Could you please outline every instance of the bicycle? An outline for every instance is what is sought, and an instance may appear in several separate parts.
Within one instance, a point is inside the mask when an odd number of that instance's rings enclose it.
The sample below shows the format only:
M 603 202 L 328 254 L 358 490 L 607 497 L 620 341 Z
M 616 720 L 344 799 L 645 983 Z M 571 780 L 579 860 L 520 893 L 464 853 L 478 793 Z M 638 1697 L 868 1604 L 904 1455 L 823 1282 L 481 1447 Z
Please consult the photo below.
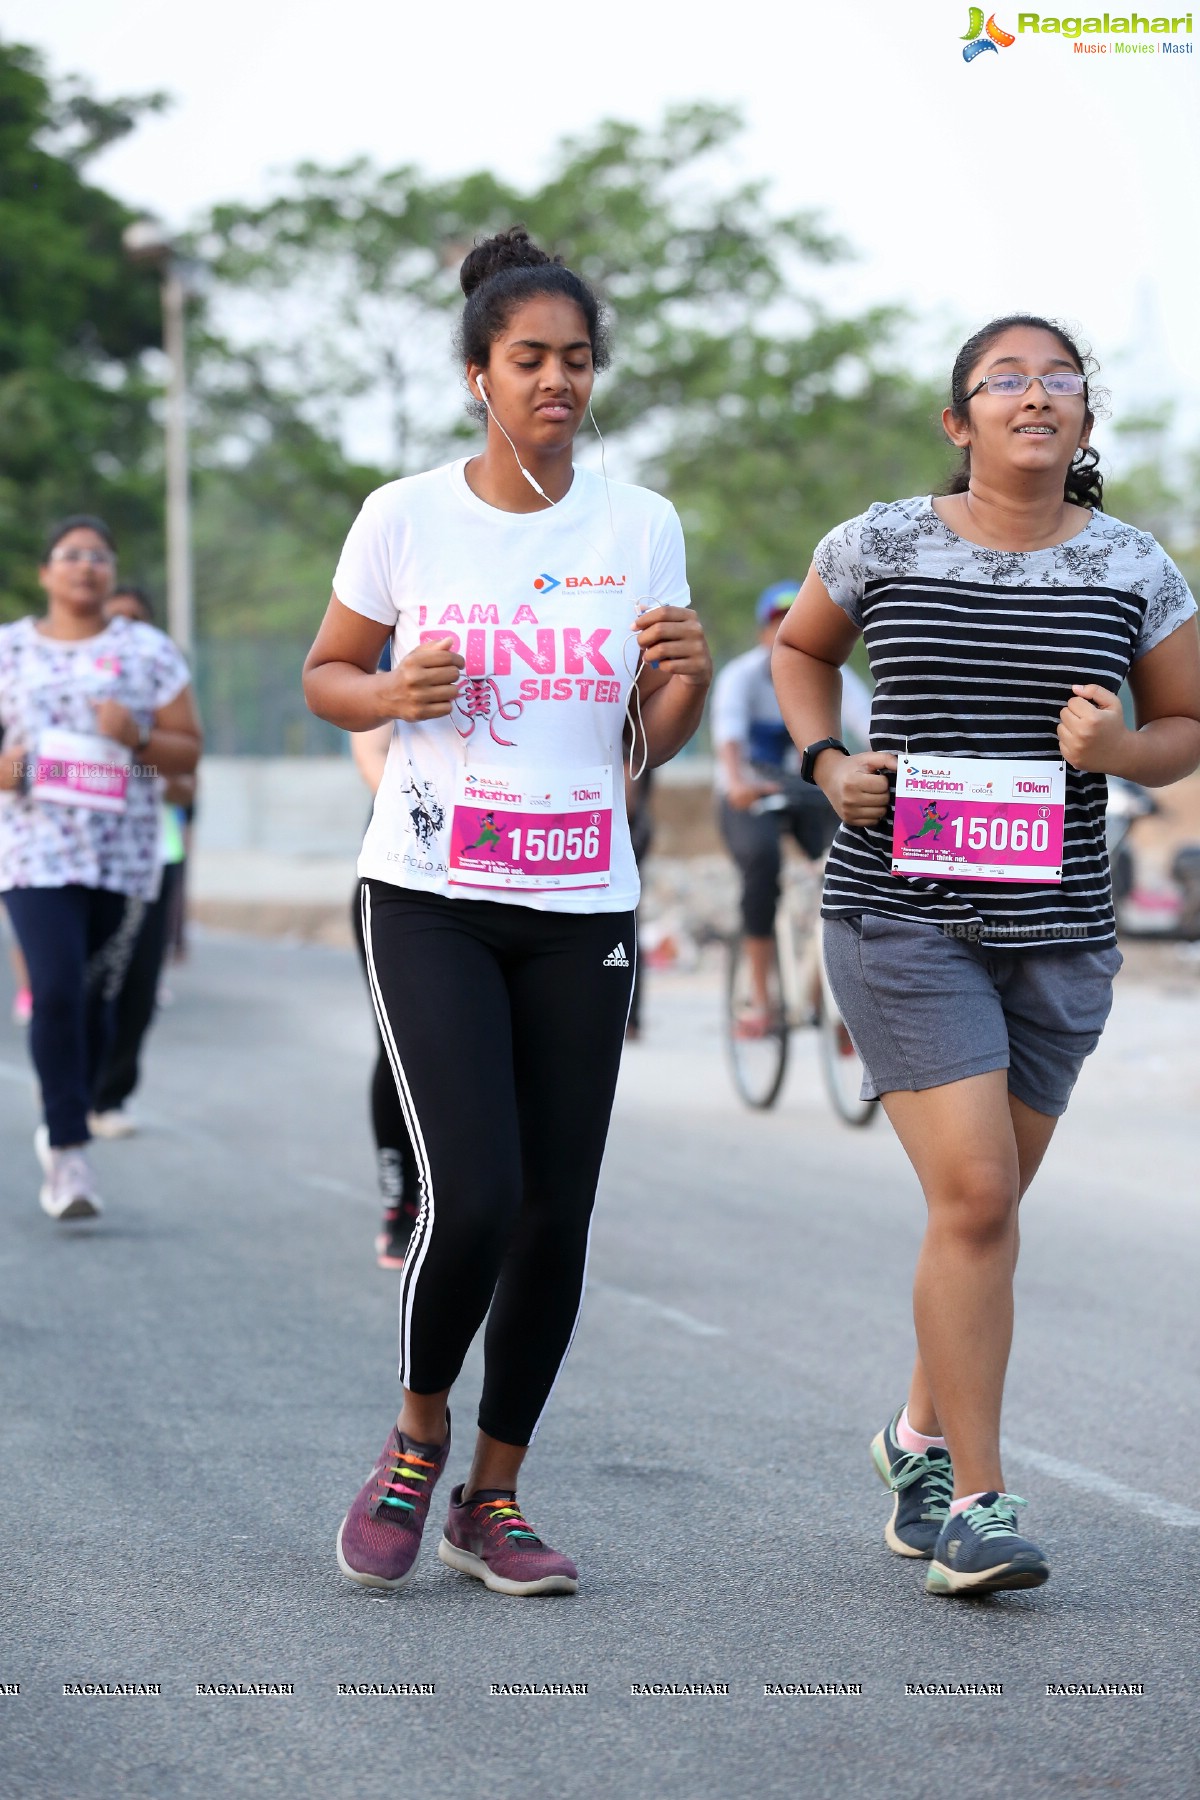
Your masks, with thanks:
M 803 866 L 785 865 L 781 898 L 776 911 L 773 956 L 768 976 L 768 1004 L 765 1026 L 753 984 L 744 939 L 740 933 L 730 938 L 726 990 L 725 1034 L 734 1082 L 740 1097 L 753 1109 L 765 1110 L 773 1106 L 783 1088 L 792 1031 L 808 1027 L 818 1030 L 818 1055 L 824 1083 L 835 1111 L 846 1124 L 859 1128 L 870 1124 L 878 1109 L 878 1102 L 859 1099 L 863 1067 L 839 1011 L 823 966 L 820 900 L 824 860 Z M 789 801 L 780 793 L 755 801 L 753 811 L 784 811 Z

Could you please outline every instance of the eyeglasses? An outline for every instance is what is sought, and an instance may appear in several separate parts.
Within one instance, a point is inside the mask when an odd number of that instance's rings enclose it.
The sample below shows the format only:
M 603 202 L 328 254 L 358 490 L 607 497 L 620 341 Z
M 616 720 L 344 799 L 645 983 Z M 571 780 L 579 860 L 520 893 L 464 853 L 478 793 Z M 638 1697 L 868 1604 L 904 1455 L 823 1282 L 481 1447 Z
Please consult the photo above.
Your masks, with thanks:
M 1023 395 L 1034 381 L 1039 381 L 1047 395 L 1059 397 L 1086 395 L 1086 378 L 1077 372 L 1056 372 L 1043 375 L 1025 375 L 1014 371 L 989 374 L 964 396 L 964 403 L 984 388 L 993 396 L 1012 397 Z
M 54 562 L 73 563 L 81 563 L 99 567 L 114 566 L 115 558 L 110 551 L 103 550 L 70 548 L 52 551 L 49 560 Z

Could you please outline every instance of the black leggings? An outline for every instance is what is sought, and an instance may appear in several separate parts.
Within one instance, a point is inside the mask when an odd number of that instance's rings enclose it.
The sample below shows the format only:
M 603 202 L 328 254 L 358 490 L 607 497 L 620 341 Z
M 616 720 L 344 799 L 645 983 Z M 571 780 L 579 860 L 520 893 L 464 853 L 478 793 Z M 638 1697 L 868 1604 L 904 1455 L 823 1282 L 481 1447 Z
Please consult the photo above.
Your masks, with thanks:
M 141 1047 L 158 1007 L 158 993 L 171 916 L 183 876 L 183 863 L 164 864 L 159 897 L 146 905 L 124 978 L 115 1002 L 112 1036 L 95 1082 L 91 1109 L 98 1114 L 121 1108 L 139 1085 Z
M 442 898 L 366 880 L 362 892 L 364 938 L 372 995 L 415 1147 L 421 1183 L 421 1207 L 400 1284 L 400 1376 L 405 1386 L 422 1395 L 450 1388 L 486 1314 L 485 1371 L 478 1425 L 490 1436 L 516 1446 L 530 1443 L 574 1335 L 582 1299 L 590 1223 L 620 1060 L 636 954 L 633 912 L 573 915 L 485 901 Z
M 415 1154 L 384 1041 L 377 1022 L 378 1052 L 372 1075 L 370 1102 L 381 1196 L 388 1205 L 402 1205 L 409 1216 L 416 1217 L 419 1182 Z M 351 908 L 352 926 L 363 970 L 367 972 L 361 892 L 355 892 Z

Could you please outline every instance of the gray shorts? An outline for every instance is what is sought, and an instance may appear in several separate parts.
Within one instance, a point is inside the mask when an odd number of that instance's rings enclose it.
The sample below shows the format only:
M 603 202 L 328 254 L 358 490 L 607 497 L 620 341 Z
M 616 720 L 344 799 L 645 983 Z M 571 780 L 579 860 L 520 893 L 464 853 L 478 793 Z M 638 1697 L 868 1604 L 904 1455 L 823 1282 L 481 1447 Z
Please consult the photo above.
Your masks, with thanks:
M 996 951 L 942 932 L 941 926 L 865 914 L 824 920 L 824 953 L 831 987 L 865 1069 L 862 1097 L 870 1100 L 892 1091 L 919 1091 L 999 1069 L 1007 1069 L 1009 1090 L 1037 1112 L 1057 1117 L 1064 1112 L 1084 1060 L 1096 1047 L 1112 1003 L 1112 982 L 1123 961 L 1116 947 Z

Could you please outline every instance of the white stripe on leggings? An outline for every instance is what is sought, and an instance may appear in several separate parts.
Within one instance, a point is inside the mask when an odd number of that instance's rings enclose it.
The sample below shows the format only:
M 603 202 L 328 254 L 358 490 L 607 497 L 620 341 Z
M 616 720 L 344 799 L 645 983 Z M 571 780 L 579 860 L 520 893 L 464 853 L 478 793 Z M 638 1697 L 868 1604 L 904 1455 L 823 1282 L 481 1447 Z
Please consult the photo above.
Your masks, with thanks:
M 529 1440 L 532 1445 L 568 1358 L 580 1325 L 584 1298 L 586 1290 L 595 1202 L 593 1202 L 585 1248 L 585 1259 L 581 1278 L 579 1302 L 569 1339 L 547 1394 L 546 1399 L 535 1423 Z M 631 974 L 630 991 L 625 1024 L 622 1030 L 627 1029 L 629 1016 L 631 1011 L 639 951 L 635 916 L 633 928 L 633 955 L 631 961 Z
M 402 1383 L 407 1386 L 411 1362 L 411 1328 L 414 1291 L 432 1234 L 435 1210 L 431 1167 L 415 1107 L 382 998 L 373 955 L 370 890 L 367 881 L 362 882 L 360 902 L 368 980 L 376 1015 L 417 1161 L 422 1191 L 420 1208 L 402 1270 L 399 1327 L 400 1351 L 399 1375 Z

